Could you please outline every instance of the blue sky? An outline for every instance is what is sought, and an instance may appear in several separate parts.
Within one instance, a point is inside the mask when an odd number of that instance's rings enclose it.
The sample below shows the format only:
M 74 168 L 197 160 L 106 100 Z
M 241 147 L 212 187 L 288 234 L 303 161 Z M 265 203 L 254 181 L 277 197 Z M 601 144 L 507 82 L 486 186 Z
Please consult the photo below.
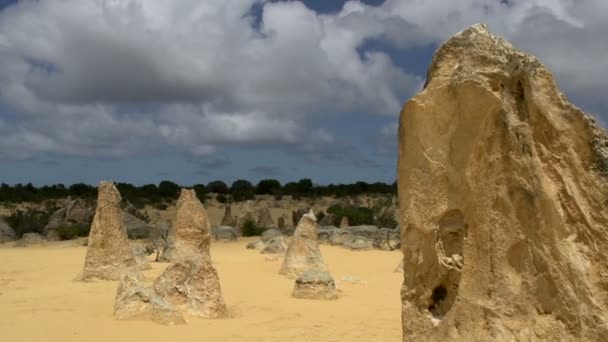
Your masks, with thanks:
M 396 166 L 396 122 L 402 104 L 419 90 L 436 47 L 448 37 L 474 23 L 483 22 L 522 49 L 535 54 L 550 67 L 568 98 L 603 122 L 608 103 L 604 95 L 608 82 L 607 48 L 596 42 L 603 41 L 608 28 L 602 15 L 608 8 L 604 1 L 594 0 L 580 4 L 565 0 L 545 1 L 462 0 L 457 2 L 400 0 L 346 1 L 323 0 L 307 1 L 211 0 L 205 2 L 186 0 L 169 2 L 157 0 L 105 1 L 66 0 L 0 1 L 0 182 L 46 184 L 84 182 L 94 184 L 103 179 L 142 184 L 168 179 L 181 184 L 206 183 L 218 179 L 230 182 L 240 178 L 252 180 L 275 178 L 285 182 L 308 177 L 321 184 L 366 181 L 394 181 Z

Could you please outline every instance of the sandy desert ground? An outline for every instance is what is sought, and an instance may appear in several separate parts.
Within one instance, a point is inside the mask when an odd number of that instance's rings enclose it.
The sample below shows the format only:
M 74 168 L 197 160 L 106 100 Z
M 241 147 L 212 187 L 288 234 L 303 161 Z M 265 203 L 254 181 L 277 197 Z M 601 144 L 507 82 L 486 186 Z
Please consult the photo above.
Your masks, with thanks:
M 168 327 L 145 321 L 118 321 L 113 319 L 112 312 L 117 282 L 76 283 L 71 281 L 82 268 L 86 247 L 75 246 L 74 242 L 55 242 L 42 247 L 14 248 L 7 244 L 0 246 L 0 329 L 3 341 L 90 342 L 99 341 L 165 341 L 374 341 L 401 341 L 401 335 L 399 291 L 403 275 L 392 272 L 401 259 L 400 251 L 350 251 L 339 247 L 321 246 L 321 250 L 341 292 L 340 299 L 333 301 L 313 301 L 290 298 L 293 281 L 277 274 L 281 261 L 244 247 L 253 238 L 247 238 L 235 243 L 212 243 L 212 256 L 219 273 L 224 296 L 233 317 L 229 319 L 207 320 L 191 317 L 187 325 Z M 152 263 L 153 269 L 145 272 L 146 277 L 152 278 L 159 274 L 168 264 Z M 345 281 L 348 277 L 361 279 L 360 283 Z

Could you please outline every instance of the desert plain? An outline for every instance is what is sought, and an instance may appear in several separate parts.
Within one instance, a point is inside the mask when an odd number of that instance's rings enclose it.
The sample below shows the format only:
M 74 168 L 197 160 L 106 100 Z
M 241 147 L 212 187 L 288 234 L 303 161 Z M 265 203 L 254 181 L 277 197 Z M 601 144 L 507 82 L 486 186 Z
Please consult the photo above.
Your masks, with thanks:
M 189 316 L 187 325 L 165 326 L 149 321 L 120 321 L 113 318 L 113 308 L 118 282 L 102 281 L 87 283 L 72 281 L 81 269 L 87 248 L 76 241 L 47 242 L 44 246 L 13 248 L 12 243 L 0 244 L 0 328 L 4 341 L 60 341 L 64 342 L 89 341 L 172 341 L 178 336 L 181 341 L 401 341 L 401 335 L 399 290 L 402 282 L 402 274 L 393 272 L 402 257 L 401 251 L 351 251 L 338 246 L 320 245 L 321 252 L 332 273 L 339 291 L 339 299 L 330 301 L 306 300 L 291 298 L 294 281 L 278 274 L 283 257 L 261 254 L 256 250 L 246 249 L 246 244 L 258 238 L 241 238 L 235 243 L 213 242 L 211 246 L 212 260 L 219 273 L 223 295 L 231 317 L 224 319 L 202 319 Z M 147 279 L 155 278 L 170 264 L 150 262 L 152 269 L 143 272 Z

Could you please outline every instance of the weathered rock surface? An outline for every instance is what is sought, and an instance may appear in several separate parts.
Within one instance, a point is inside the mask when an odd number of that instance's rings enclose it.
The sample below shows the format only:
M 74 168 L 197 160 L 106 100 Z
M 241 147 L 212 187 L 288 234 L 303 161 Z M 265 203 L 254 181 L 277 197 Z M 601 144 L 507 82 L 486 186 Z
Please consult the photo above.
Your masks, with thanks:
M 145 242 L 141 240 L 137 241 L 131 241 L 130 244 L 136 263 L 136 267 L 140 270 L 144 270 L 151 269 L 151 267 L 147 258 L 148 254 L 147 251 L 147 247 Z
M 127 272 L 121 277 L 115 300 L 114 309 L 114 318 L 121 320 L 150 320 L 161 324 L 168 325 L 185 324 L 186 321 L 182 314 L 172 305 L 167 302 L 143 284 L 140 274 L 132 272 Z
M 17 236 L 14 230 L 8 224 L 4 219 L 0 217 L 0 243 L 3 243 L 13 241 L 17 238 Z
M 298 225 L 303 215 L 305 215 L 308 211 L 309 213 L 309 209 L 301 207 L 302 208 L 297 208 L 296 210 L 292 210 L 292 226 L 295 227 Z
M 320 252 L 318 244 L 316 226 L 316 218 L 312 210 L 308 213 L 303 215 L 299 222 L 289 245 L 281 268 L 279 272 L 281 274 L 291 276 L 298 276 L 302 273 L 308 270 L 314 269 L 322 271 L 327 271 L 327 267 Z
M 371 225 L 361 225 L 359 226 L 349 226 L 343 229 L 353 234 L 354 235 L 361 236 L 370 239 L 375 239 L 378 232 L 378 227 Z
M 261 254 L 283 254 L 287 251 L 288 245 L 288 239 L 281 235 L 272 238 L 265 242 L 265 247 L 261 250 Z
M 182 259 L 203 256 L 209 256 L 210 233 L 211 227 L 205 208 L 196 196 L 196 192 L 192 189 L 182 189 L 176 207 L 176 215 L 169 230 L 167 246 L 164 251 L 160 259 L 164 261 L 174 262 Z
M 191 315 L 204 318 L 222 318 L 227 316 L 228 312 L 222 294 L 218 274 L 216 270 L 213 266 L 209 257 L 202 257 L 187 259 L 183 259 L 170 266 L 159 276 L 154 283 L 154 288 L 157 294 L 172 304 L 179 306 L 183 306 Z
M 46 242 L 45 241 L 38 233 L 27 233 L 22 236 L 22 238 L 15 243 L 14 247 L 19 247 L 38 246 L 42 245 Z
M 476 25 L 452 37 L 436 52 L 423 90 L 405 104 L 400 116 L 398 185 L 404 260 L 404 280 L 402 289 L 403 341 L 608 341 L 608 138 L 592 119 L 568 102 L 558 89 L 550 72 L 535 58 L 518 51 L 507 42 L 489 33 L 484 25 Z
M 326 214 L 319 222 L 319 226 L 330 226 L 334 225 L 335 215 L 330 213 L 331 214 Z
M 295 284 L 291 295 L 296 298 L 303 299 L 330 300 L 334 300 L 338 297 L 334 279 L 327 271 L 323 271 L 316 269 L 303 272 L 295 281 Z
M 92 221 L 94 212 L 93 213 L 92 206 L 82 199 L 73 199 L 69 197 L 65 200 L 65 204 L 51 215 L 47 224 L 43 229 L 43 235 L 50 241 L 56 241 L 60 239 L 57 229 L 63 226 L 82 226 L 89 227 Z
M 361 251 L 370 250 L 374 248 L 373 240 L 360 236 L 353 236 L 352 239 L 351 239 L 347 241 L 342 244 L 343 247 L 352 250 Z
M 353 239 L 356 236 L 342 228 L 337 228 L 332 231 L 330 236 L 329 239 L 329 244 L 335 246 L 343 245 L 345 243 Z
M 135 216 L 126 212 L 123 212 L 123 220 L 125 227 L 127 231 L 127 234 L 130 239 L 144 239 L 153 238 L 157 236 L 166 236 L 168 232 L 166 228 L 147 223 Z
M 374 238 L 374 247 L 378 249 L 390 251 L 392 250 L 399 249 L 401 245 L 400 236 L 400 230 L 397 228 L 393 229 L 389 228 L 379 228 Z
M 221 221 L 221 226 L 235 226 L 236 223 L 234 218 L 232 215 L 231 205 L 226 205 L 224 215 Z
M 262 241 L 266 242 L 265 243 L 274 238 L 282 235 L 281 231 L 277 229 L 268 229 L 263 232 L 262 233 L 260 237 Z
M 239 214 L 237 218 L 237 224 L 236 226 L 241 232 L 243 227 L 246 223 L 250 221 L 255 223 L 257 218 L 255 211 L 255 202 L 251 200 L 247 200 L 243 205 Z
M 282 231 L 287 228 L 286 224 L 287 220 L 287 216 L 284 214 L 283 214 L 278 218 L 277 223 L 278 229 Z
M 350 226 L 348 217 L 347 216 L 343 216 L 340 222 L 339 228 L 346 228 Z
M 233 242 L 237 241 L 237 237 L 238 233 L 236 228 L 235 227 L 229 226 L 219 225 L 221 226 L 216 226 L 212 227 L 212 234 L 213 236 L 216 241 Z
M 122 275 L 131 268 L 136 266 L 136 261 L 128 239 L 125 227 L 122 218 L 122 211 L 120 207 L 121 195 L 113 183 L 108 181 L 102 181 L 98 187 L 98 195 L 97 206 L 88 239 L 88 247 L 85 259 L 84 269 L 77 279 L 85 281 L 97 278 L 103 280 L 119 280 Z
M 264 207 L 265 208 L 261 208 L 258 212 L 257 224 L 259 227 L 272 228 L 276 228 L 277 226 L 274 222 L 271 216 L 271 214 L 268 208 Z

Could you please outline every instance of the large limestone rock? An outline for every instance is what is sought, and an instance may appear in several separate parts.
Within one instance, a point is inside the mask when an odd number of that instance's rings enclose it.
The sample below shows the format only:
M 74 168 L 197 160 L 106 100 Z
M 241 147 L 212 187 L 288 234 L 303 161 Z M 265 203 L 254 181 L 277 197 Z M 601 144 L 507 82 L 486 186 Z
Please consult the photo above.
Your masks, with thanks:
M 36 246 L 40 246 L 44 245 L 45 241 L 38 233 L 27 233 L 22 236 L 22 238 L 15 243 L 14 247 L 21 247 Z
M 136 266 L 136 261 L 128 239 L 122 216 L 122 211 L 120 207 L 121 196 L 118 190 L 112 182 L 108 181 L 102 181 L 98 187 L 98 195 L 97 206 L 88 239 L 88 247 L 83 271 L 76 280 L 88 281 L 96 278 L 103 280 L 119 280 L 122 275 L 128 270 Z
M 17 238 L 17 236 L 15 232 L 1 216 L 0 218 L 0 243 L 8 242 L 13 241 Z
M 343 216 L 341 219 L 339 226 L 339 228 L 346 228 L 350 226 L 349 220 L 347 216 Z
M 132 272 L 127 272 L 122 276 L 118 287 L 114 307 L 114 317 L 119 320 L 150 320 L 161 324 L 168 325 L 185 324 L 186 321 L 182 314 L 172 305 L 159 296 L 152 290 L 148 288 L 144 285 L 140 274 Z
M 255 211 L 255 202 L 251 200 L 247 200 L 243 205 L 237 219 L 236 225 L 241 231 L 243 227 L 248 221 L 251 221 L 255 223 L 257 218 Z
M 403 290 L 403 341 L 608 341 L 608 143 L 606 135 L 591 118 L 569 103 L 558 89 L 550 72 L 535 58 L 518 51 L 507 42 L 493 35 L 482 25 L 476 25 L 452 37 L 435 54 L 424 89 L 404 105 L 400 118 L 398 183 L 404 262 Z
M 296 279 L 292 293 L 293 298 L 303 299 L 330 300 L 338 299 L 337 291 L 333 277 L 326 271 L 321 271 L 316 269 L 312 269 L 303 273 Z
M 272 218 L 269 209 L 266 207 L 263 208 L 258 211 L 257 226 L 268 228 L 273 228 L 277 227 Z
M 281 268 L 279 272 L 281 274 L 291 276 L 297 276 L 306 271 L 312 269 L 323 271 L 327 271 L 327 267 L 320 252 L 317 239 L 316 218 L 312 210 L 308 213 L 303 215 L 298 224 L 289 245 Z
M 162 261 L 174 262 L 182 259 L 201 256 L 209 256 L 210 233 L 211 227 L 206 211 L 204 207 L 197 197 L 194 190 L 182 189 L 176 207 L 176 215 L 169 230 L 168 241 L 167 246 L 161 258 Z
M 221 226 L 235 226 L 235 220 L 232 214 L 231 206 L 229 204 L 225 206 L 225 210 L 224 215 L 221 221 Z
M 227 317 L 228 312 L 222 295 L 218 273 L 213 266 L 209 257 L 204 256 L 181 260 L 167 268 L 154 283 L 155 292 L 170 303 L 184 308 L 192 315 L 204 318 L 220 318 Z

